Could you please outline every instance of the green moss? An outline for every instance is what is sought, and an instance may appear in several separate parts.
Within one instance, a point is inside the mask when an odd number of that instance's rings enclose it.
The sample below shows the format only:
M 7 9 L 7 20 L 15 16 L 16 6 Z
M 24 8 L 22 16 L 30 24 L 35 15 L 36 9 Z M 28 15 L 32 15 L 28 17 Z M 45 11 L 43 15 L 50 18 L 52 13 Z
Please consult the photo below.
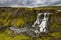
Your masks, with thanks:
M 53 37 L 58 38 L 60 37 L 61 39 L 61 33 L 57 32 L 55 32 L 51 34 Z
M 25 8 L 19 8 L 19 10 L 17 10 L 18 8 L 3 8 L 4 11 L 0 10 L 0 13 L 2 13 L 0 14 L 0 23 L 2 23 L 0 25 L 2 24 L 2 26 L 8 26 L 11 25 L 11 26 L 17 26 L 17 27 L 20 26 L 20 27 L 23 27 L 23 25 L 25 25 L 25 24 L 29 24 L 29 21 L 31 25 L 35 20 L 37 15 L 36 13 L 36 9 L 38 12 L 37 13 L 41 10 L 44 10 L 45 9 L 45 11 L 54 10 L 54 9 L 57 10 L 57 9 L 60 9 L 60 7 L 57 8 L 56 7 L 52 7 L 50 8 L 50 7 L 46 7 L 46 8 L 44 7 L 44 8 L 33 8 L 33 9 L 31 8 L 29 9 L 27 8 L 25 9 Z M 41 37 L 40 38 L 39 37 L 38 38 L 35 38 L 35 39 L 32 37 L 21 34 L 21 35 L 14 35 L 14 37 L 12 37 L 12 31 L 6 29 L 4 32 L 0 33 L 0 40 L 33 40 L 34 39 L 34 40 L 55 40 L 53 38 L 61 38 L 61 33 L 60 33 L 60 30 L 61 30 L 61 25 L 58 24 L 55 20 L 55 19 L 57 15 L 56 12 L 54 12 L 51 14 L 51 24 L 49 28 L 50 29 L 50 31 L 53 31 L 53 32 L 51 32 L 50 34 L 48 33 L 47 34 L 44 34 L 43 35 L 42 34 L 40 35 Z M 4 11 L 6 11 L 5 13 Z M 11 13 L 13 14 L 11 15 Z M 1 16 L 3 16 L 2 18 Z M 19 14 L 18 14 L 19 11 Z M 8 13 L 10 13 L 8 14 Z M 3 17 L 5 17 L 3 18 Z M 47 10 L 46 10 L 47 9 Z M 16 11 L 16 12 L 15 12 Z M 14 14 L 13 13 L 14 13 Z M 10 16 L 11 15 L 11 16 Z M 10 23 L 10 24 L 9 24 Z M 60 29 L 60 30 L 59 29 Z M 58 31 L 57 31 L 58 30 Z
M 24 35 L 15 36 L 14 38 L 9 36 L 4 33 L 0 33 L 0 40 L 25 40 L 29 38 L 30 37 L 28 37 Z M 9 33 L 10 35 L 10 32 Z

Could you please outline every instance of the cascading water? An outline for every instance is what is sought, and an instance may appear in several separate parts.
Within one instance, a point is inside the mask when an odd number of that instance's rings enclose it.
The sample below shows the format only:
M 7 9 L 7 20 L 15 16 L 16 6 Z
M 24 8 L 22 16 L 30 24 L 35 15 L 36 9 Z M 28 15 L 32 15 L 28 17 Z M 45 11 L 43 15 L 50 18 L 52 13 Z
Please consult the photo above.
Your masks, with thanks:
M 47 22 L 49 17 L 49 13 L 44 13 L 44 18 L 42 20 L 41 24 L 39 25 L 40 29 L 40 32 L 46 32 Z
M 37 18 L 33 25 L 32 24 L 32 28 L 31 26 L 30 29 L 26 27 L 20 28 L 10 27 L 9 29 L 15 33 L 27 32 L 30 36 L 31 35 L 35 37 L 35 36 L 39 36 L 40 33 L 45 32 L 46 32 L 46 29 L 49 16 L 50 13 L 40 13 L 37 15 Z M 43 14 L 44 17 L 41 19 L 40 20 L 40 16 L 43 17 L 41 15 Z M 38 27 L 37 29 L 36 25 L 37 23 Z M 36 33 L 38 35 L 33 35 Z M 39 27 L 39 31 L 38 29 Z M 41 22 L 40 23 L 40 21 L 41 21 Z M 35 30 L 35 28 L 36 28 L 36 29 Z M 35 33 L 32 33 L 33 32 Z
M 46 32 L 47 23 L 49 16 L 50 13 L 39 13 L 37 16 L 37 18 L 33 25 L 31 26 L 33 27 L 37 26 L 35 25 L 38 24 L 40 29 L 39 28 L 40 32 Z M 43 14 L 44 14 L 44 18 L 42 19 L 38 18 Z M 40 22 L 41 21 L 43 22 Z M 37 32 L 37 31 L 36 30 L 36 32 Z
M 33 25 L 31 26 L 34 27 L 35 27 L 36 24 L 40 24 L 40 18 L 39 18 L 42 14 L 43 13 L 39 13 L 37 16 L 37 18 Z

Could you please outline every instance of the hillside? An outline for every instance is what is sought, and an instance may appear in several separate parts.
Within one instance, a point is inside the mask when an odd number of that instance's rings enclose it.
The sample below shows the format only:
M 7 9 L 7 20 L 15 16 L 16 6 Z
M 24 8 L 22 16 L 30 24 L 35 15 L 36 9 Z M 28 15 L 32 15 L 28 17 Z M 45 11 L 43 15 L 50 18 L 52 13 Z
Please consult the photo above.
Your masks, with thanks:
M 43 7 L 31 8 L 27 8 L 13 7 L 0 7 L 0 40 L 61 40 L 61 11 L 57 11 L 57 10 L 61 10 L 61 6 L 51 6 L 53 7 L 49 6 L 51 7 Z M 25 34 L 27 33 L 17 34 L 15 36 L 15 33 L 14 35 L 12 31 L 8 29 L 8 27 L 13 26 L 14 27 L 21 28 L 25 26 L 31 26 L 35 21 L 38 13 L 44 13 L 45 12 L 50 12 L 51 14 L 49 18 L 49 23 L 48 28 L 49 32 L 47 33 L 41 33 L 39 37 L 35 38 L 31 36 L 27 35 Z

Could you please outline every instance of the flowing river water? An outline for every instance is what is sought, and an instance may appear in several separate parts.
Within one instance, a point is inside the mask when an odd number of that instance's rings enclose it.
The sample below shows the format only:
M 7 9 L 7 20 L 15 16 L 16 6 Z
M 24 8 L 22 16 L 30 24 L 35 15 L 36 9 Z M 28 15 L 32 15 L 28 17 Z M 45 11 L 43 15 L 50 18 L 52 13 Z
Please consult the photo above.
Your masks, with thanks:
M 46 30 L 47 26 L 47 25 L 50 13 L 38 13 L 36 21 L 32 24 L 34 25 L 30 25 L 33 27 L 27 28 L 29 27 L 18 28 L 12 27 L 8 28 L 12 31 L 14 32 L 12 33 L 16 33 L 14 34 L 25 32 L 30 35 L 34 37 L 38 37 L 40 33 L 47 32 L 47 28 Z M 43 18 L 41 20 L 40 17 L 42 14 L 43 16 Z M 35 26 L 38 25 L 37 27 Z

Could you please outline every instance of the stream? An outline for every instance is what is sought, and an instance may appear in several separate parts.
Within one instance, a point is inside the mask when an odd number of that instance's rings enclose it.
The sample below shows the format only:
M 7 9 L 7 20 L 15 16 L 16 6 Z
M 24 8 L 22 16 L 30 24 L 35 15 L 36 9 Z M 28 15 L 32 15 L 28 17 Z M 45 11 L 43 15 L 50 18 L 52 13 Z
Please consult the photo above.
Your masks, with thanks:
M 38 13 L 36 21 L 33 23 L 34 24 L 30 26 L 30 28 L 26 27 L 20 28 L 10 27 L 9 29 L 15 33 L 15 34 L 25 32 L 31 36 L 36 37 L 38 37 L 40 33 L 44 33 L 48 31 L 47 30 L 46 27 L 47 29 L 47 24 L 49 17 L 50 13 Z M 43 16 L 43 18 L 41 20 L 40 17 L 42 14 Z M 37 28 L 36 26 L 37 24 Z M 31 27 L 31 26 L 32 26 L 33 27 Z

